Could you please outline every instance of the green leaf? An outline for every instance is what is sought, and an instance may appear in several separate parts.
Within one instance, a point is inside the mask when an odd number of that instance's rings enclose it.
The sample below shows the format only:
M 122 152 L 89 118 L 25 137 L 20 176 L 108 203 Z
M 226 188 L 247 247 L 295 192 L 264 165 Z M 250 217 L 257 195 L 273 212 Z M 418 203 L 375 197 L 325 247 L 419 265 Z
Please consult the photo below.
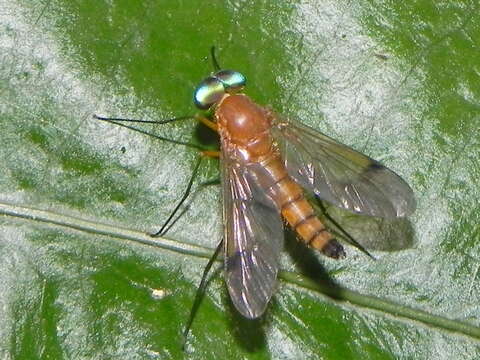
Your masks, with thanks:
M 480 128 L 479 50 L 478 2 L 305 2 L 85 1 L 44 0 L 36 2 L 5 0 L 0 11 L 1 60 L 0 65 L 0 164 L 0 250 L 0 355 L 14 359 L 110 359 L 231 358 L 340 359 L 455 358 L 474 359 L 480 356 L 479 300 Z M 222 236 L 219 186 L 197 186 L 218 177 L 218 162 L 211 158 L 200 171 L 189 207 L 164 238 L 153 239 L 145 233 L 156 231 L 182 196 L 199 153 L 195 149 L 166 142 L 92 119 L 93 114 L 156 120 L 193 114 L 192 90 L 212 69 L 208 48 L 216 44 L 220 65 L 240 71 L 248 77 L 247 93 L 259 103 L 296 118 L 384 162 L 412 184 L 419 207 L 407 223 L 402 246 L 374 247 L 375 262 L 351 246 L 346 260 L 329 260 L 289 242 L 278 290 L 264 317 L 253 322 L 240 317 L 230 303 L 220 271 L 214 272 L 194 322 L 185 353 L 181 349 L 183 331 L 206 260 Z M 215 136 L 189 120 L 169 125 L 141 127 L 158 135 L 215 148 Z M 380 244 L 391 244 L 392 232 L 366 218 L 340 217 L 357 238 Z

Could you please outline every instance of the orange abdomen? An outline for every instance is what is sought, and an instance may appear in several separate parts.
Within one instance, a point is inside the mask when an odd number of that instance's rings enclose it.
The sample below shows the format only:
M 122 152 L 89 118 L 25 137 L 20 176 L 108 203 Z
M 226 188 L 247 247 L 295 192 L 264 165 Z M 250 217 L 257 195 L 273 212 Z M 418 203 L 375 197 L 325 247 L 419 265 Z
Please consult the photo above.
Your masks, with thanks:
M 334 237 L 327 231 L 325 227 L 316 216 L 312 207 L 304 197 L 302 188 L 290 178 L 280 156 L 272 152 L 264 165 L 268 171 L 272 178 L 272 183 L 267 190 L 276 203 L 279 208 L 283 217 L 288 223 L 298 234 L 303 241 L 310 246 L 319 250 L 323 250 L 329 241 Z

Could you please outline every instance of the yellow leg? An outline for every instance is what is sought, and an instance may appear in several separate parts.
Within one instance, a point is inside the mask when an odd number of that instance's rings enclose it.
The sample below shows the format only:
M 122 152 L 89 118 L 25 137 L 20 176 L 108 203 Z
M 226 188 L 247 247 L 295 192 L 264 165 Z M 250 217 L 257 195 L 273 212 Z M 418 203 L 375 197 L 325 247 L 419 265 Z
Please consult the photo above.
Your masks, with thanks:
M 201 151 L 201 155 L 207 157 L 211 157 L 216 158 L 220 157 L 220 151 L 208 150 L 203 150 L 205 151 Z
M 196 116 L 195 114 L 195 119 L 199 121 L 211 129 L 216 132 L 218 132 L 218 127 L 216 123 L 203 116 L 197 114 Z

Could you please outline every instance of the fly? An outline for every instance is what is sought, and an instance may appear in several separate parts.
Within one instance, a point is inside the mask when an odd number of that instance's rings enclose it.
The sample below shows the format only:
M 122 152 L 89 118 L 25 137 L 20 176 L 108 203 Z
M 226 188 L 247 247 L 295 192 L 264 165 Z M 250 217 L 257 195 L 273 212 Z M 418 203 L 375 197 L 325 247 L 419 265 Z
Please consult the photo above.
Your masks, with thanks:
M 331 234 L 317 216 L 304 195 L 303 188 L 337 207 L 359 214 L 392 219 L 411 215 L 415 209 L 415 198 L 409 185 L 397 174 L 371 158 L 352 149 L 308 126 L 294 120 L 285 118 L 267 108 L 257 104 L 243 92 L 246 82 L 245 76 L 235 70 L 220 70 L 212 50 L 212 57 L 216 71 L 200 83 L 194 93 L 194 104 L 201 110 L 206 110 L 210 117 L 196 116 L 202 122 L 219 133 L 221 147 L 220 152 L 223 196 L 224 250 L 224 267 L 226 284 L 234 306 L 245 318 L 255 319 L 263 314 L 274 292 L 284 238 L 283 219 L 296 233 L 300 241 L 330 257 L 337 259 L 345 256 L 344 248 Z M 102 120 L 129 120 L 97 117 Z M 206 155 L 216 155 L 211 151 Z

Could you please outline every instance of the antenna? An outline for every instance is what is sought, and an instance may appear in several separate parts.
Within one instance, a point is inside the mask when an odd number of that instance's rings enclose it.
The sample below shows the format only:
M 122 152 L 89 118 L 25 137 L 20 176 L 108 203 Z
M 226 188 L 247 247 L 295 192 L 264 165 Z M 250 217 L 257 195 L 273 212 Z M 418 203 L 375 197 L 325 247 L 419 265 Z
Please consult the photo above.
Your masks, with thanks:
M 212 62 L 215 72 L 216 72 L 222 69 L 220 67 L 218 62 L 216 58 L 215 51 L 215 46 L 212 46 L 210 52 L 211 54 Z

